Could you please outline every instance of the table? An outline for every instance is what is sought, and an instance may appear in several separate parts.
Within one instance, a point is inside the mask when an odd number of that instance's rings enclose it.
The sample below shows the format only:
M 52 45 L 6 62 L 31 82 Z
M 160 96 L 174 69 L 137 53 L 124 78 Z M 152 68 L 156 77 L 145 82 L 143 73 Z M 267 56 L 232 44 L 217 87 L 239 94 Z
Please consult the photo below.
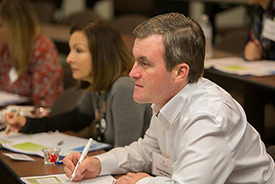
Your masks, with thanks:
M 265 127 L 264 116 L 264 109 L 266 104 L 271 102 L 275 103 L 275 76 L 258 77 L 250 76 L 243 76 L 232 74 L 222 72 L 215 69 L 205 69 L 204 77 L 208 78 L 214 82 L 225 88 L 227 90 L 232 87 L 233 88 L 237 88 L 241 87 L 243 90 L 244 104 L 243 104 L 249 123 L 253 125 L 261 135 L 263 140 L 265 141 L 265 136 L 264 131 Z M 218 58 L 232 56 L 236 56 L 236 54 L 215 50 L 214 53 L 214 58 Z
M 193 0 L 194 3 L 194 1 L 201 2 L 206 2 L 221 3 L 225 3 L 240 4 L 247 4 L 247 0 Z M 190 1 L 188 0 L 172 0 L 175 1 Z M 161 0 L 164 1 L 166 0 Z
M 55 174 L 59 174 L 64 173 L 63 169 L 64 165 L 45 165 L 44 162 L 44 158 L 37 156 L 30 156 L 36 161 L 16 161 L 11 159 L 2 153 L 12 153 L 12 152 L 5 150 L 0 150 L 0 179 L 1 183 L 6 184 L 19 184 L 22 182 L 18 179 L 21 177 L 34 176 L 46 175 Z M 105 150 L 97 150 L 99 151 L 94 151 L 89 153 L 88 155 L 91 156 L 100 154 L 106 152 Z M 76 136 L 78 134 L 76 134 L 71 131 L 67 131 L 69 132 L 63 132 L 67 134 Z
M 63 25 L 49 24 L 41 24 L 41 28 L 42 32 L 43 33 L 53 40 L 53 41 L 56 45 L 59 51 L 60 52 L 66 54 L 70 53 L 69 52 L 69 48 L 68 44 L 70 36 L 70 26 Z M 125 44 L 129 51 L 131 51 L 135 40 L 131 35 L 123 34 L 122 33 L 122 38 Z
M 36 156 L 31 156 L 31 157 L 36 160 L 34 162 L 30 161 L 15 161 L 11 159 L 2 153 L 12 153 L 9 151 L 1 150 L 0 153 L 0 179 L 1 183 L 10 184 L 16 184 L 21 183 L 19 179 L 20 177 L 33 176 L 46 175 L 55 174 L 59 174 L 64 173 L 63 169 L 64 165 L 45 165 L 44 163 L 44 159 L 40 157 Z M 90 156 L 96 155 L 106 152 L 103 150 L 99 150 L 101 151 L 94 151 L 88 154 Z

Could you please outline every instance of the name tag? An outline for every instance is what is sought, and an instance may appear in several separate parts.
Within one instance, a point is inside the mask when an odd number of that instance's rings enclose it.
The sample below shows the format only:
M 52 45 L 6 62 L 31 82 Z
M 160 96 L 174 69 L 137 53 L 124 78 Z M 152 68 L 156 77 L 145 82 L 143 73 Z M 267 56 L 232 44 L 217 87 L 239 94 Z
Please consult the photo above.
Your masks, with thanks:
M 263 26 L 262 35 L 263 37 L 273 41 L 275 41 L 275 22 L 272 20 L 268 18 L 264 18 L 263 21 Z
M 172 167 L 173 161 L 167 158 L 162 155 L 155 152 L 153 152 L 152 155 L 152 174 L 157 175 L 155 176 L 160 176 L 171 177 L 172 173 Z

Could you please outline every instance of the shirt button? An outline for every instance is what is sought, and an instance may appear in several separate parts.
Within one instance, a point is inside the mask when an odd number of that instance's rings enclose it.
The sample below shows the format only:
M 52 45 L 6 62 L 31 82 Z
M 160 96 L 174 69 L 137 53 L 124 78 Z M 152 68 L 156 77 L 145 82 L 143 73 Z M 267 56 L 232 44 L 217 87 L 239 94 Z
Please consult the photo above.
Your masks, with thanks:
M 167 132 L 170 128 L 170 126 L 168 124 L 166 127 Z

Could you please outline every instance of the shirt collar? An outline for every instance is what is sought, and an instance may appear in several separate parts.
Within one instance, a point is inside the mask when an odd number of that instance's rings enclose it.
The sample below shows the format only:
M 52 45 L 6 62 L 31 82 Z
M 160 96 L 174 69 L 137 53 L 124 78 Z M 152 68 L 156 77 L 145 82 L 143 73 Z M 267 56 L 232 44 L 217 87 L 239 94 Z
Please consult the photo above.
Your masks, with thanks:
M 184 107 L 190 99 L 188 97 L 195 89 L 203 83 L 204 79 L 198 79 L 200 80 L 196 83 L 189 84 L 191 83 L 189 83 L 179 92 L 170 100 L 158 111 L 155 110 L 155 104 L 152 104 L 153 114 L 154 115 L 158 117 L 159 114 L 166 119 L 169 124 L 172 125 L 178 115 L 182 112 L 185 107 Z

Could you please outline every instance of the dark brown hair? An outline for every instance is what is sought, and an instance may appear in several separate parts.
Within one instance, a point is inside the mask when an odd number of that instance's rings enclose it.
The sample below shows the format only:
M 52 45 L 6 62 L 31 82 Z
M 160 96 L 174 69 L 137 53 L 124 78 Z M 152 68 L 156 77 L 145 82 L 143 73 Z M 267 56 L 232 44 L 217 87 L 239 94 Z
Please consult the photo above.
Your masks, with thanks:
M 169 72 L 176 66 L 181 63 L 186 63 L 189 65 L 190 69 L 188 76 L 190 84 L 198 81 L 200 77 L 202 77 L 204 69 L 205 42 L 205 37 L 203 32 L 201 28 L 198 23 L 187 17 L 182 14 L 178 13 L 169 13 L 154 17 L 146 21 L 138 26 L 134 31 L 134 35 L 138 38 L 144 38 L 153 34 L 163 35 L 164 45 L 165 49 L 164 58 L 166 63 L 166 67 Z
M 72 34 L 77 31 L 81 31 L 87 36 L 89 49 L 92 57 L 92 67 L 91 78 L 92 84 L 89 84 L 88 89 L 94 91 L 108 91 L 111 87 L 115 80 L 122 76 L 127 76 L 131 69 L 133 65 L 134 60 L 129 51 L 126 47 L 119 32 L 115 30 L 106 22 L 102 20 L 92 21 L 93 22 L 80 23 L 72 27 L 70 33 Z M 87 82 L 81 81 L 81 87 L 87 87 Z

